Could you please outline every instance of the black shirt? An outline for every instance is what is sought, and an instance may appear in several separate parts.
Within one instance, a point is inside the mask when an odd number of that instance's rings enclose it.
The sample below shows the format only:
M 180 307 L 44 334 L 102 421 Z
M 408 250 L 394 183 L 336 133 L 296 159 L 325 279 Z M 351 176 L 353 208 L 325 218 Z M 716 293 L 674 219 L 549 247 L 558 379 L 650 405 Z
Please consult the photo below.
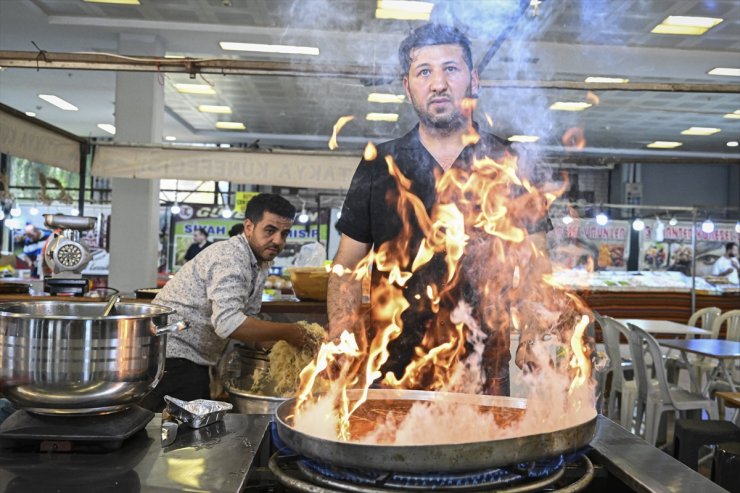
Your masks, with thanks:
M 187 261 L 192 260 L 196 256 L 203 250 L 212 244 L 212 242 L 205 242 L 202 247 L 196 243 L 191 244 L 186 252 L 184 259 Z
M 406 235 L 401 235 L 405 221 L 410 227 L 410 242 L 396 244 L 395 248 L 408 250 L 408 261 L 405 270 L 410 271 L 415 255 L 424 236 L 412 206 L 407 203 L 400 215 L 398 210 L 400 194 L 395 179 L 389 172 L 386 156 L 392 156 L 400 173 L 410 181 L 410 191 L 421 201 L 429 217 L 437 199 L 436 182 L 445 172 L 421 142 L 418 126 L 401 138 L 378 145 L 377 157 L 370 161 L 363 159 L 356 170 L 344 203 L 341 216 L 336 226 L 340 232 L 359 242 L 372 244 L 375 251 L 386 242 L 397 242 Z M 434 255 L 430 261 L 418 269 L 404 287 L 404 296 L 410 305 L 402 315 L 403 333 L 388 345 L 391 356 L 381 371 L 391 371 L 400 378 L 406 365 L 412 360 L 413 351 L 428 330 L 454 330 L 448 315 L 460 298 L 477 305 L 478 295 L 467 282 L 457 282 L 455 286 L 446 286 L 448 269 L 444 251 Z M 474 159 L 502 157 L 509 150 L 506 142 L 492 134 L 480 133 L 479 142 L 465 147 L 451 168 L 469 169 Z M 499 349 L 496 355 L 487 362 L 489 378 L 508 378 L 509 348 L 508 338 L 489 338 L 488 345 L 495 344 Z M 435 315 L 427 295 L 427 285 L 436 285 L 440 292 L 446 288 L 451 290 L 440 304 L 440 311 Z M 372 285 L 375 290 L 384 280 L 384 273 L 373 268 Z M 525 226 L 530 231 L 546 230 L 547 217 L 544 222 Z M 508 393 L 508 385 L 500 393 Z M 466 266 L 463 261 L 459 270 Z

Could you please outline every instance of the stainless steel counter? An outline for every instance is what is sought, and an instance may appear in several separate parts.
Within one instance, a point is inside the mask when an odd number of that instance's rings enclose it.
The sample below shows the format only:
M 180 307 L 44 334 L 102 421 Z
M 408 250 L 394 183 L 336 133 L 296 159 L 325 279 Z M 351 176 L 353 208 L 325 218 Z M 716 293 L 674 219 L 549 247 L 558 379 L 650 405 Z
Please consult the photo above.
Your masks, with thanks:
M 672 457 L 652 446 L 642 439 L 630 433 L 604 416 L 599 416 L 596 435 L 591 443 L 593 450 L 589 455 L 596 455 L 594 462 L 601 465 L 633 491 L 639 492 L 704 493 L 727 493 L 724 489 Z
M 55 492 L 59 493 L 114 492 L 155 492 L 159 493 L 189 491 L 236 493 L 243 489 L 269 424 L 270 416 L 256 415 L 227 414 L 224 420 L 195 431 L 181 425 L 175 442 L 163 449 L 161 445 L 161 415 L 156 415 L 143 432 L 136 434 L 117 451 L 98 454 L 84 453 L 28 453 L 0 451 L 0 492 L 9 493 Z

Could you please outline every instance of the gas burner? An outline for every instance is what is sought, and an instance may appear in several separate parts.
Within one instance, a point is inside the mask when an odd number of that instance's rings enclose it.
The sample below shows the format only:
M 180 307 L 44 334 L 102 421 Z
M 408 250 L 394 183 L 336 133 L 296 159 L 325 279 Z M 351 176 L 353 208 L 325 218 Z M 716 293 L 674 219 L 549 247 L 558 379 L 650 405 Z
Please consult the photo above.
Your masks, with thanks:
M 0 425 L 0 443 L 3 448 L 17 450 L 31 450 L 45 452 L 105 452 L 120 448 L 124 441 L 146 426 L 155 414 L 137 405 L 124 410 L 110 414 L 69 416 L 63 415 L 41 415 L 22 410 L 15 412 Z
M 283 485 L 296 491 L 316 493 L 343 492 L 374 493 L 408 491 L 427 491 L 431 490 L 472 492 L 477 491 L 518 492 L 539 491 L 560 481 L 564 475 L 566 461 L 562 456 L 550 461 L 543 461 L 481 471 L 462 473 L 447 473 L 417 474 L 382 472 L 343 468 L 319 463 L 294 455 L 287 456 L 277 453 L 270 458 L 269 469 Z M 567 485 L 567 491 L 572 492 L 578 491 L 586 487 L 593 477 L 593 466 L 585 454 L 580 454 L 568 463 L 580 462 L 585 472 Z

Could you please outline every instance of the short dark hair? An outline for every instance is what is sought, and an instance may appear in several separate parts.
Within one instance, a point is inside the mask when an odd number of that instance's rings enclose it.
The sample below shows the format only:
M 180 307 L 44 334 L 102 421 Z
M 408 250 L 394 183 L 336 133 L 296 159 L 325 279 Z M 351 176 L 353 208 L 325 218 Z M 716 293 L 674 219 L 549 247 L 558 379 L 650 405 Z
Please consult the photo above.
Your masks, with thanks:
M 204 235 L 207 239 L 209 236 L 209 234 L 205 228 L 201 227 L 197 228 L 196 227 L 195 231 L 200 233 Z
M 245 219 L 250 219 L 255 224 L 261 221 L 265 212 L 269 212 L 285 218 L 294 219 L 296 212 L 296 208 L 288 201 L 283 197 L 277 194 L 262 193 L 251 199 L 247 204 L 245 215 Z
M 727 242 L 725 246 L 725 250 L 726 252 L 729 251 L 738 245 L 734 242 Z
M 233 225 L 230 229 L 228 233 L 229 237 L 233 237 L 242 234 L 244 231 L 244 227 L 243 223 L 238 223 Z
M 404 75 L 409 73 L 411 62 L 411 51 L 416 48 L 427 46 L 449 44 L 455 44 L 461 46 L 465 63 L 472 72 L 473 68 L 471 46 L 470 41 L 464 33 L 455 27 L 434 23 L 427 23 L 413 30 L 400 44 L 398 53 L 399 57 L 399 61 Z

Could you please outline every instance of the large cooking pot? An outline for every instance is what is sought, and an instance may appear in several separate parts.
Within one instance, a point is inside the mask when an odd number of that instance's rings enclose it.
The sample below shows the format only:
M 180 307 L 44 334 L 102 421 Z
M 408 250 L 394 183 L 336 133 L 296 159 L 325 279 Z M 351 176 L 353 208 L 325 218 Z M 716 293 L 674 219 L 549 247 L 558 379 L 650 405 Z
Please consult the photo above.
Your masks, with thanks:
M 594 436 L 596 425 L 596 416 L 580 424 L 561 430 L 518 437 L 472 442 L 425 445 L 380 445 L 324 439 L 298 431 L 292 425 L 293 411 L 295 404 L 294 397 L 280 405 L 275 415 L 278 434 L 281 440 L 292 449 L 300 454 L 324 463 L 353 468 L 415 473 L 473 471 L 550 458 L 578 450 L 586 446 Z M 520 409 L 526 408 L 526 399 L 509 397 L 391 389 L 369 389 L 368 401 L 433 401 L 438 400 L 475 406 Z M 348 397 L 352 400 L 359 397 L 360 390 L 349 390 Z
M 238 412 L 244 414 L 274 414 L 278 406 L 288 398 L 275 395 L 274 384 L 269 377 L 269 353 L 249 348 L 242 345 L 236 345 L 232 351 L 226 356 L 227 376 L 223 386 L 229 395 L 229 400 L 235 407 Z M 262 384 L 261 393 L 254 393 L 252 389 L 256 378 L 264 378 L 267 377 L 266 384 Z
M 137 402 L 157 385 L 163 374 L 167 333 L 188 328 L 186 321 L 168 325 L 168 316 L 175 312 L 167 307 L 141 303 L 118 303 L 115 307 L 115 315 L 102 317 L 106 303 L 54 301 L 0 302 L 0 392 L 17 407 L 41 414 L 85 414 L 109 412 L 123 409 Z

